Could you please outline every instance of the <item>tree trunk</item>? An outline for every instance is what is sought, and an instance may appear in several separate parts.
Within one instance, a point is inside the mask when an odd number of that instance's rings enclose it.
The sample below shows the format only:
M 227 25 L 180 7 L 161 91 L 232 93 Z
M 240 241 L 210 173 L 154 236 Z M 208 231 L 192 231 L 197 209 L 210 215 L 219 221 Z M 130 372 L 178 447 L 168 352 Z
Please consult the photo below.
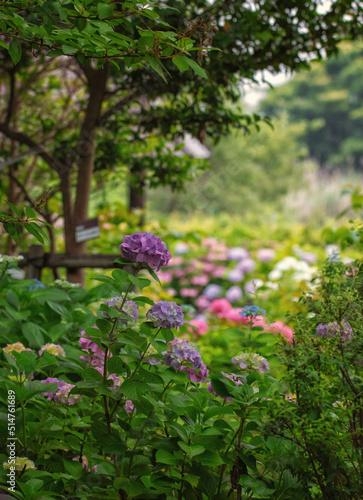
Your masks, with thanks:
M 132 170 L 131 167 L 130 172 L 131 176 L 138 175 L 138 184 L 137 186 L 130 181 L 129 182 L 129 208 L 130 212 L 136 209 L 141 211 L 141 214 L 139 222 L 139 226 L 143 226 L 145 222 L 145 213 L 146 197 L 144 183 L 144 172 L 139 173 Z
M 88 104 L 79 139 L 75 151 L 74 159 L 77 160 L 78 166 L 76 192 L 74 205 L 72 208 L 71 197 L 71 189 L 69 176 L 64 176 L 61 181 L 62 187 L 64 215 L 65 244 L 66 252 L 81 255 L 86 253 L 86 242 L 77 243 L 75 239 L 75 226 L 79 223 L 85 221 L 88 217 L 88 212 L 94 164 L 95 150 L 95 137 L 102 105 L 104 99 L 108 70 L 106 66 L 98 71 L 84 65 L 82 68 L 88 80 L 89 94 Z M 76 282 L 84 284 L 84 269 L 67 269 L 67 279 L 72 282 Z

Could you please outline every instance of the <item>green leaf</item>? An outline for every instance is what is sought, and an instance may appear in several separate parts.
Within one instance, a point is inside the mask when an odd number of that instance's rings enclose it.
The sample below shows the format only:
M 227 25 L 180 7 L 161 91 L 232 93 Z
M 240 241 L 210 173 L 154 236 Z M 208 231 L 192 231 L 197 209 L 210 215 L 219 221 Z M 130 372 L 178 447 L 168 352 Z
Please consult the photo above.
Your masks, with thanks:
M 62 45 L 63 54 L 67 55 L 71 55 L 77 53 L 79 49 L 76 47 L 72 46 L 66 44 Z
M 257 479 L 249 477 L 250 476 L 242 476 L 240 479 L 239 483 L 245 488 L 250 488 L 256 495 L 263 496 L 263 497 L 272 495 L 276 490 L 274 489 L 268 488 L 265 483 Z M 247 477 L 248 479 L 245 478 Z
M 111 17 L 112 14 L 114 9 L 114 4 L 110 3 L 111 4 L 103 3 L 98 3 L 97 10 L 98 8 L 98 12 L 99 18 L 102 20 Z
M 22 53 L 22 48 L 19 40 L 15 38 L 13 38 L 10 43 L 9 48 L 9 53 L 12 60 L 15 66 L 19 61 L 20 61 Z
M 24 212 L 27 218 L 36 218 L 36 213 L 29 207 L 24 207 Z
M 182 441 L 178 441 L 178 444 L 183 451 L 187 454 L 189 458 L 193 458 L 195 456 L 199 455 L 205 451 L 205 447 L 198 445 L 193 445 L 189 446 Z
M 176 56 L 172 58 L 172 61 L 178 69 L 182 72 L 188 70 L 189 68 L 188 58 L 186 56 L 180 55 L 176 55 Z
M 30 346 L 31 347 L 40 348 L 45 342 L 44 343 L 44 338 L 42 334 L 42 329 L 36 324 L 31 322 L 27 322 L 23 324 L 22 323 L 21 329 L 24 336 L 28 341 Z
M 162 285 L 161 284 L 160 280 L 155 272 L 148 266 L 146 267 L 148 268 L 146 268 L 149 273 L 158 283 L 158 284 Z
M 204 453 L 200 455 L 198 461 L 204 465 L 211 466 L 218 466 L 224 463 L 222 459 L 219 455 L 214 452 L 210 451 L 205 451 Z
M 185 58 L 188 64 L 193 70 L 195 73 L 205 79 L 209 79 L 207 75 L 201 66 L 198 65 L 194 60 L 187 58 Z
M 182 462 L 181 461 L 181 460 L 177 458 L 167 451 L 162 449 L 161 449 L 156 452 L 156 462 L 157 462 L 169 465 L 177 465 Z
M 154 301 L 151 299 L 147 297 L 140 296 L 132 299 L 134 302 L 139 303 L 144 303 L 148 304 L 152 306 L 154 305 Z

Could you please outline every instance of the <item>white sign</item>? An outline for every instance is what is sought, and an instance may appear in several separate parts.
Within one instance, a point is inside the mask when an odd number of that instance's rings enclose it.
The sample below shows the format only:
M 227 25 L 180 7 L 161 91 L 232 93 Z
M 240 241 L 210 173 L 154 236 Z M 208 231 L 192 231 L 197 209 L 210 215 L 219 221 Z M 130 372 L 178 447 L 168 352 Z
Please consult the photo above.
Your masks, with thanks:
M 83 242 L 88 240 L 93 239 L 100 237 L 100 232 L 97 218 L 93 218 L 95 219 L 90 219 L 76 225 L 75 232 L 75 239 L 77 243 Z

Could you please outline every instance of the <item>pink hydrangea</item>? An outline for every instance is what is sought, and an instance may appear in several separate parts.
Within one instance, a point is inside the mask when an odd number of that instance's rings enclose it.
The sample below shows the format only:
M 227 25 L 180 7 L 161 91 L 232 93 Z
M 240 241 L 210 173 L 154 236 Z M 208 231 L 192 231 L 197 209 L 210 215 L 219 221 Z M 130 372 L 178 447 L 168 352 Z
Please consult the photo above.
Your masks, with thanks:
M 181 296 L 184 297 L 196 297 L 198 294 L 199 293 L 197 289 L 193 288 L 181 288 L 180 293 Z
M 252 318 L 252 326 L 255 327 L 260 326 L 264 328 L 265 331 L 268 327 L 265 320 L 264 316 L 259 315 Z M 250 320 L 251 320 L 251 318 L 247 318 Z
M 196 285 L 205 286 L 209 282 L 209 278 L 208 275 L 204 274 L 203 274 L 199 276 L 195 276 L 191 278 L 191 284 Z
M 241 308 L 231 308 L 223 317 L 227 320 L 234 323 L 239 323 L 248 324 L 248 318 L 241 316 L 240 313 L 243 309 Z
M 232 310 L 232 306 L 226 299 L 222 298 L 223 299 L 219 299 L 213 300 L 209 307 L 210 312 L 214 313 L 212 314 L 217 314 L 219 318 L 225 318 L 227 313 Z
M 267 328 L 266 326 L 266 331 L 267 331 L 274 334 L 279 334 L 285 336 L 288 342 L 292 342 L 294 336 L 294 332 L 291 328 L 286 325 L 281 321 L 277 321 L 273 323 L 271 323 Z
M 124 406 L 124 408 L 126 412 L 131 414 L 134 410 L 134 405 L 132 401 L 131 400 L 127 400 Z
M 195 335 L 204 335 L 207 333 L 208 329 L 208 325 L 205 321 L 198 319 L 193 319 L 189 321 L 189 324 L 196 328 L 188 327 L 188 331 L 194 334 Z
M 86 336 L 85 331 L 81 331 L 81 336 L 79 340 L 79 344 L 83 351 L 87 353 L 87 356 L 80 356 L 80 358 L 86 361 L 91 364 L 91 366 L 95 367 L 99 367 L 103 366 L 105 354 L 102 348 L 100 347 L 94 342 L 89 339 L 93 338 Z M 91 328 L 97 328 L 95 325 Z M 112 355 L 110 352 L 109 356 L 111 357 Z
M 44 380 L 41 380 L 42 383 L 58 383 L 58 389 L 54 392 L 48 392 L 42 393 L 47 397 L 49 401 L 53 399 L 56 405 L 62 404 L 66 404 L 70 406 L 74 405 L 74 404 L 82 401 L 82 396 L 78 394 L 74 395 L 69 395 L 70 391 L 76 386 L 66 382 L 62 380 L 55 378 L 50 377 Z
M 209 308 L 210 304 L 211 303 L 209 299 L 203 295 L 201 295 L 195 300 L 195 304 L 198 308 L 200 311 L 204 311 Z

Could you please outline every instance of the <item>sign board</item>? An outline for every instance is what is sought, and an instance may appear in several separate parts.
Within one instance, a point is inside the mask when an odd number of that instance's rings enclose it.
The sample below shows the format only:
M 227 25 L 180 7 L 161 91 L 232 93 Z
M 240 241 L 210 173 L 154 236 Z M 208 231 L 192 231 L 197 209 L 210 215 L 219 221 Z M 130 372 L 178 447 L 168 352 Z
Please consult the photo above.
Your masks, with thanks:
M 100 237 L 100 232 L 98 224 L 98 218 L 93 218 L 77 224 L 75 228 L 75 239 L 77 243 L 78 243 L 93 239 Z

